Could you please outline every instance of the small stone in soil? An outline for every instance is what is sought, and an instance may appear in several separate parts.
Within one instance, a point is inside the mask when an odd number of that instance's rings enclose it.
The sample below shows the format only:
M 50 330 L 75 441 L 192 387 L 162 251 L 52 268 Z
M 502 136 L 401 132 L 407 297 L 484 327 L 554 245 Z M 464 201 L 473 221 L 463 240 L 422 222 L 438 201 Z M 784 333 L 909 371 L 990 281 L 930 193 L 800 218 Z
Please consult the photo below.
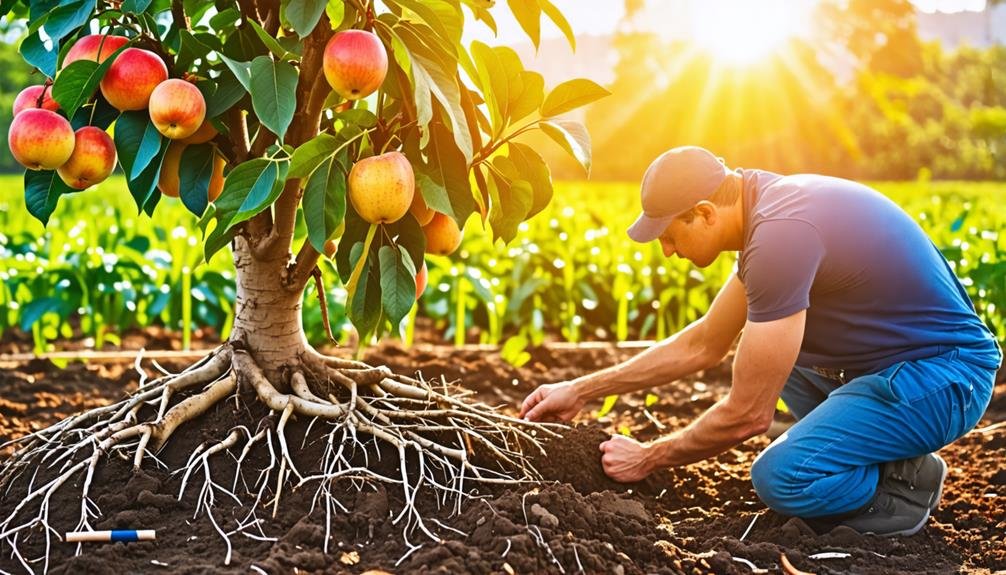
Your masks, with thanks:
M 557 517 L 539 504 L 538 503 L 534 503 L 531 508 L 531 515 L 536 518 L 539 524 L 545 527 L 557 528 L 559 524 L 559 521 Z

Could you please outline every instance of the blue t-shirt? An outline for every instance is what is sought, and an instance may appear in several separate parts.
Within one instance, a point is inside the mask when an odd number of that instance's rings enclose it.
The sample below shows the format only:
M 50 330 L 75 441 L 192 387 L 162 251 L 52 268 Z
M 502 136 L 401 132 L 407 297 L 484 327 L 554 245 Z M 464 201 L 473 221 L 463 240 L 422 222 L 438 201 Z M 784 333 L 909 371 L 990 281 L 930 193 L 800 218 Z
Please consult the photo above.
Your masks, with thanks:
M 806 367 L 844 368 L 854 373 L 875 372 L 900 361 L 935 355 L 959 346 L 995 350 L 995 338 L 977 315 L 968 296 L 941 253 L 921 229 L 899 206 L 872 188 L 847 180 L 817 175 L 784 176 L 760 170 L 743 170 L 744 246 L 738 261 L 738 275 L 746 289 L 749 322 L 765 322 L 782 318 L 807 309 L 806 328 L 797 364 Z

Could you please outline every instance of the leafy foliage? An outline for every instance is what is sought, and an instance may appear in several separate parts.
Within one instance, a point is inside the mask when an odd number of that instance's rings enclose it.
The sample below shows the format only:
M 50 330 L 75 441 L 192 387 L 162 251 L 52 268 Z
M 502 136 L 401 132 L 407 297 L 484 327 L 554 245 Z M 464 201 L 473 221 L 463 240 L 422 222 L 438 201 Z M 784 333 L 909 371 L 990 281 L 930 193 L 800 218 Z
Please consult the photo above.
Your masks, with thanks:
M 53 8 L 49 0 L 21 0 L 5 3 L 12 17 L 27 17 L 21 55 L 54 82 L 54 96 L 75 124 L 113 125 L 120 164 L 138 211 L 150 214 L 162 203 L 158 183 L 162 178 L 168 144 L 145 110 L 117 113 L 95 92 L 99 82 L 127 45 L 151 51 L 166 63 L 170 77 L 194 81 L 207 103 L 207 120 L 221 133 L 208 143 L 189 145 L 177 163 L 181 203 L 197 217 L 204 234 L 203 254 L 207 260 L 253 225 L 278 228 L 271 234 L 288 238 L 281 226 L 289 225 L 278 202 L 301 203 L 308 248 L 301 249 L 297 260 L 312 261 L 331 239 L 339 239 L 340 270 L 350 266 L 346 309 L 363 334 L 398 325 L 415 303 L 415 275 L 424 260 L 425 236 L 411 214 L 398 222 L 362 225 L 348 203 L 348 173 L 357 160 L 399 149 L 412 165 L 417 189 L 429 206 L 452 217 L 461 228 L 473 213 L 492 228 L 494 239 L 513 240 L 520 223 L 543 209 L 553 195 L 550 171 L 536 150 L 513 139 L 540 127 L 589 170 L 589 139 L 581 125 L 555 117 L 606 96 L 607 91 L 587 79 L 564 82 L 546 94 L 543 77 L 525 69 L 514 51 L 477 42 L 467 47 L 462 41 L 466 7 L 478 21 L 495 30 L 493 12 L 508 8 L 458 0 L 388 0 L 379 5 L 370 1 L 310 0 L 284 2 L 278 18 L 267 18 L 206 0 L 176 3 L 145 1 L 72 0 Z M 340 72 L 328 69 L 323 50 L 335 33 L 351 29 L 370 31 L 388 56 L 388 71 L 378 91 L 359 100 L 344 100 L 328 85 Z M 129 42 L 101 63 L 80 59 L 60 69 L 61 59 L 72 44 L 95 30 L 127 37 Z M 539 42 L 541 18 L 552 20 L 575 46 L 569 23 L 549 0 L 507 3 L 533 42 Z M 28 206 L 44 224 L 65 192 L 51 175 L 28 174 Z M 227 159 L 226 180 L 218 200 L 206 200 L 216 155 Z

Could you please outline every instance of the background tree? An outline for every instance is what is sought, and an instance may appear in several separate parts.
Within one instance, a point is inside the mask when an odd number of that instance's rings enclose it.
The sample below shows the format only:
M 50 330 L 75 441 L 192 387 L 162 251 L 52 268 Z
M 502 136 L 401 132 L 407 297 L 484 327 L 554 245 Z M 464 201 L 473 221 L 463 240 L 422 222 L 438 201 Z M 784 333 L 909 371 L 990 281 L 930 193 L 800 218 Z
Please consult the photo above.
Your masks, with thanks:
M 541 75 L 525 70 L 513 49 L 461 43 L 466 11 L 494 30 L 492 4 L 478 0 L 329 0 L 241 0 L 238 6 L 207 1 L 123 0 L 34 0 L 3 3 L 11 18 L 26 18 L 26 34 L 19 47 L 24 59 L 49 78 L 16 115 L 11 130 L 10 151 L 25 167 L 26 205 L 45 224 L 63 196 L 103 180 L 118 161 L 139 212 L 153 213 L 165 195 L 176 196 L 201 219 L 206 257 L 230 246 L 238 278 L 232 336 L 224 345 L 182 374 L 159 378 L 118 404 L 84 413 L 31 436 L 0 472 L 0 490 L 18 504 L 0 523 L 0 545 L 49 549 L 48 503 L 52 493 L 81 479 L 81 509 L 76 529 L 88 529 L 95 514 L 87 498 L 93 475 L 111 449 L 130 451 L 137 470 L 147 453 L 164 450 L 174 432 L 235 394 L 240 399 L 233 429 L 187 459 L 182 485 L 217 453 L 232 450 L 239 462 L 253 449 L 275 450 L 278 459 L 252 491 L 239 494 L 252 516 L 268 497 L 276 509 L 283 489 L 308 483 L 322 498 L 343 475 L 400 485 L 406 506 L 397 517 L 406 536 L 417 529 L 436 539 L 412 505 L 418 484 L 461 499 L 466 482 L 509 482 L 536 474 L 524 461 L 518 439 L 536 443 L 521 424 L 483 405 L 471 405 L 420 379 L 396 375 L 386 368 L 322 355 L 306 344 L 300 306 L 307 283 L 320 280 L 319 257 L 332 257 L 347 288 L 349 316 L 364 338 L 396 329 L 416 300 L 426 252 L 447 255 L 457 248 L 464 223 L 475 214 L 501 242 L 513 239 L 519 223 L 537 214 L 552 198 L 551 173 L 537 152 L 514 138 L 538 128 L 588 166 L 590 142 L 583 126 L 556 117 L 608 94 L 593 82 L 572 79 L 546 93 Z M 305 460 L 286 439 L 286 426 L 295 415 L 326 421 L 314 434 L 328 436 L 328 448 L 321 460 Z M 574 42 L 568 23 L 548 0 L 509 3 L 516 17 L 536 44 L 543 15 L 551 20 Z M 389 477 L 366 466 L 367 436 L 398 455 L 400 476 Z M 67 465 L 34 475 L 36 464 L 54 457 Z M 206 470 L 204 494 L 218 489 Z

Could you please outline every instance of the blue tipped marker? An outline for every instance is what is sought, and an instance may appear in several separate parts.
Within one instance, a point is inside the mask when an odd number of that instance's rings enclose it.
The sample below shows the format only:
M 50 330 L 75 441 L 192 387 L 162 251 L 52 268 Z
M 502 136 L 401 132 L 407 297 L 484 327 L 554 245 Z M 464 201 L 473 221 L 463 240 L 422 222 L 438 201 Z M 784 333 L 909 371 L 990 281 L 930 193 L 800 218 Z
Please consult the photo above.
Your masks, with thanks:
M 125 542 L 148 541 L 155 540 L 155 530 L 104 530 L 102 531 L 93 531 L 67 532 L 65 539 L 68 542 Z

